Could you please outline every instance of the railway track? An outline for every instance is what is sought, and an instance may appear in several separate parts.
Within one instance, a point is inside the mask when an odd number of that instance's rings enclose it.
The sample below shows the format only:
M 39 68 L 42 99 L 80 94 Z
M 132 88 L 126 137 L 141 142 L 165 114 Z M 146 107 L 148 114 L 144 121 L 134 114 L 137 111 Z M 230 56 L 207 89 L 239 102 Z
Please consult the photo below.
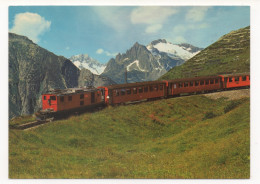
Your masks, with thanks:
M 37 127 L 44 124 L 52 122 L 51 120 L 47 120 L 43 121 L 36 120 L 36 121 L 29 122 L 24 124 L 19 125 L 13 128 L 16 129 L 21 130 L 25 130 Z

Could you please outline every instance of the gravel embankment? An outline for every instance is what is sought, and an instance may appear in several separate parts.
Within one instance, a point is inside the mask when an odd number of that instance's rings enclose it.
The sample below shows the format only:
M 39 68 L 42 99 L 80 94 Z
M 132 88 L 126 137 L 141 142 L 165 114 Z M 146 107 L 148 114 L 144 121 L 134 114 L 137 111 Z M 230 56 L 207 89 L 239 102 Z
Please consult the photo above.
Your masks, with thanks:
M 204 94 L 205 96 L 213 99 L 217 99 L 223 97 L 229 98 L 227 99 L 229 100 L 233 100 L 240 99 L 246 97 L 250 97 L 250 89 L 243 89 L 239 90 L 225 91 L 224 91 L 207 94 Z

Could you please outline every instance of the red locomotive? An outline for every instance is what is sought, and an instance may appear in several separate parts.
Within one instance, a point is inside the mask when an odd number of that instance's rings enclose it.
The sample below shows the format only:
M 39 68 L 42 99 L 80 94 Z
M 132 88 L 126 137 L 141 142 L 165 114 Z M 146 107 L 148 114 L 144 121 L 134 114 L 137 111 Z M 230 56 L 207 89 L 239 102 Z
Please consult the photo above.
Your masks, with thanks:
M 104 105 L 104 93 L 103 89 L 89 88 L 67 88 L 69 89 L 57 90 L 53 90 L 45 94 L 42 94 L 42 110 L 36 113 L 37 118 L 43 120 L 50 118 L 58 118 L 63 117 L 70 114 L 72 112 L 81 112 L 92 108 L 97 107 Z
M 247 72 L 242 74 L 230 74 L 205 77 L 200 77 L 181 79 L 158 81 L 142 82 L 104 86 L 96 88 L 75 88 L 60 90 L 54 90 L 42 95 L 42 109 L 35 115 L 40 119 L 46 119 L 50 118 L 63 117 L 73 112 L 83 112 L 88 109 L 91 109 L 105 105 L 112 105 L 129 103 L 146 100 L 176 96 L 183 94 L 193 94 L 221 90 L 245 87 L 250 87 L 250 76 Z

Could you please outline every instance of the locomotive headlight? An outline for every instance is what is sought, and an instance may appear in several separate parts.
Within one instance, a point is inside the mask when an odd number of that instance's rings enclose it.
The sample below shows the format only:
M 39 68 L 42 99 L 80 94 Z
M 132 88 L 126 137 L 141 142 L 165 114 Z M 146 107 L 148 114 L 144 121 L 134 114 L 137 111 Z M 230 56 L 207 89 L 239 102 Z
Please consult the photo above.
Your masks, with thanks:
M 107 99 L 109 99 L 109 96 L 107 96 Z

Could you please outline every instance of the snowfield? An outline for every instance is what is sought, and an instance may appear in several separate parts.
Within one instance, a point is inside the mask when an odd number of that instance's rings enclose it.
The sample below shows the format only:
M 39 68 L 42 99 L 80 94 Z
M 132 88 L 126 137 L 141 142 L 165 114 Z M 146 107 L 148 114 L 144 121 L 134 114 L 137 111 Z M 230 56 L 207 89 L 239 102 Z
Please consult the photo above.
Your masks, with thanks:
M 168 42 L 166 43 L 159 43 L 155 45 L 152 46 L 157 49 L 159 52 L 163 52 L 167 53 L 170 57 L 179 57 L 184 60 L 187 60 L 196 55 L 199 52 L 194 53 L 188 52 L 192 49 L 190 48 L 184 49 L 184 48 L 178 45 L 176 45 Z
M 85 68 L 89 70 L 94 74 L 99 75 L 105 70 L 106 66 L 107 65 L 103 64 L 100 63 L 96 60 L 90 57 L 86 54 L 81 54 L 83 55 L 76 55 L 71 57 L 70 59 L 76 67 L 77 66 L 80 70 L 84 68 Z

